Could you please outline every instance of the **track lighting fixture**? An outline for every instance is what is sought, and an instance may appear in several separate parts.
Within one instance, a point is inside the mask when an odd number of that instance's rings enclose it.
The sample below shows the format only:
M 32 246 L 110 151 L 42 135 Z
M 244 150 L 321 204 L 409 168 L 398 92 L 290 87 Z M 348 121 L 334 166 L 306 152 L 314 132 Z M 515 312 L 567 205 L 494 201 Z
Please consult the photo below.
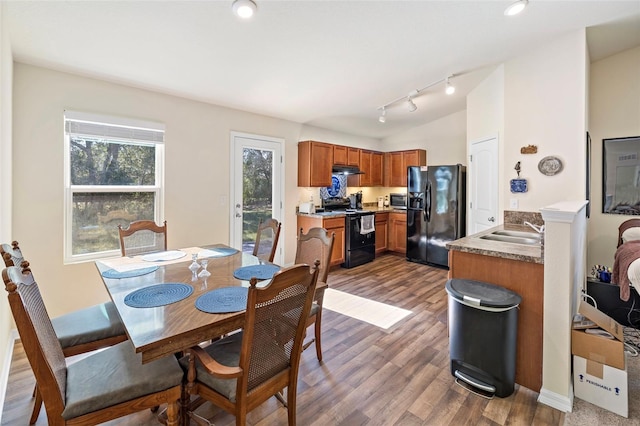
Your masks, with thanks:
M 381 113 L 379 117 L 379 122 L 381 123 L 385 123 L 386 119 L 386 108 L 384 107 L 382 107 L 382 109 Z
M 512 16 L 518 14 L 524 10 L 528 3 L 528 0 L 518 0 L 507 7 L 504 12 L 504 15 L 508 16 Z
M 434 82 L 421 89 L 416 89 L 412 91 L 407 95 L 394 100 L 378 108 L 380 111 L 379 122 L 384 123 L 386 122 L 386 115 L 387 109 L 391 106 L 401 103 L 405 103 L 409 112 L 413 112 L 417 110 L 417 106 L 414 102 L 414 98 L 421 95 L 421 92 L 438 84 L 445 82 L 445 93 L 449 95 L 453 94 L 455 91 L 455 87 L 451 84 L 450 79 L 456 76 L 453 74 Z
M 448 95 L 452 95 L 454 92 L 455 94 L 455 87 L 452 85 L 451 84 L 449 80 L 449 77 L 447 77 L 446 80 L 446 86 L 445 93 Z
M 257 8 L 256 4 L 251 0 L 235 0 L 232 5 L 232 9 L 235 14 L 239 17 L 245 19 L 251 18 L 254 14 Z

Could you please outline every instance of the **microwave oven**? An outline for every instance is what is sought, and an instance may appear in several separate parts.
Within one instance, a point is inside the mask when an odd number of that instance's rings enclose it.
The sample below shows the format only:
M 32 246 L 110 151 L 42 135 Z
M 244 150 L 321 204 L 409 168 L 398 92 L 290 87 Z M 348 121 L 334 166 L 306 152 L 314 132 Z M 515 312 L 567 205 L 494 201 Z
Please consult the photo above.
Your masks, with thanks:
M 406 209 L 407 207 L 407 194 L 401 193 L 391 193 L 390 196 L 390 206 L 391 208 L 400 209 Z

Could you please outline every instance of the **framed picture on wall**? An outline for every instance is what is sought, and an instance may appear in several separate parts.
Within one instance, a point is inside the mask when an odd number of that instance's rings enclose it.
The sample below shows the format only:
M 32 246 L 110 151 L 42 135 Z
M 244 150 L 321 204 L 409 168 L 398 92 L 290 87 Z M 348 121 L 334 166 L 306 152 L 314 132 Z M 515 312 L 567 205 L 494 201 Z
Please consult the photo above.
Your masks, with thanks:
M 640 215 L 640 136 L 627 137 L 603 139 L 603 213 L 630 215 Z

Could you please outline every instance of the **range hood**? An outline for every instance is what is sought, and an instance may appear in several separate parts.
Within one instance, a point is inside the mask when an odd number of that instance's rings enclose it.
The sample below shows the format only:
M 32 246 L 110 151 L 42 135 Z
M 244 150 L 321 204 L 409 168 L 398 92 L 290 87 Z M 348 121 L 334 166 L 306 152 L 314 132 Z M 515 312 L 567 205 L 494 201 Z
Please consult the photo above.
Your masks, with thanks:
M 334 165 L 333 165 L 332 169 L 332 173 L 335 174 L 352 175 L 361 174 L 365 174 L 356 166 Z

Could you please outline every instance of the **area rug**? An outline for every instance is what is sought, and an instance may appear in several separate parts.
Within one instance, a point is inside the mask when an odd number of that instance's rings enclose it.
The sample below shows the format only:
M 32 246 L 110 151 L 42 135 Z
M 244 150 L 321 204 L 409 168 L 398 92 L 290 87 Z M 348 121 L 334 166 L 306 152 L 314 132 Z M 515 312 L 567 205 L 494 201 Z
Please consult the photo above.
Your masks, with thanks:
M 574 398 L 573 411 L 565 414 L 564 426 L 602 425 L 613 426 L 622 425 L 620 426 L 640 425 L 640 356 L 627 356 L 628 383 L 629 407 L 629 417 L 625 418 L 607 410 L 577 398 Z M 629 342 L 628 335 L 624 339 Z
M 325 292 L 323 304 L 323 308 L 360 320 L 384 329 L 388 329 L 413 312 L 411 311 L 368 299 L 333 289 L 329 288 Z

